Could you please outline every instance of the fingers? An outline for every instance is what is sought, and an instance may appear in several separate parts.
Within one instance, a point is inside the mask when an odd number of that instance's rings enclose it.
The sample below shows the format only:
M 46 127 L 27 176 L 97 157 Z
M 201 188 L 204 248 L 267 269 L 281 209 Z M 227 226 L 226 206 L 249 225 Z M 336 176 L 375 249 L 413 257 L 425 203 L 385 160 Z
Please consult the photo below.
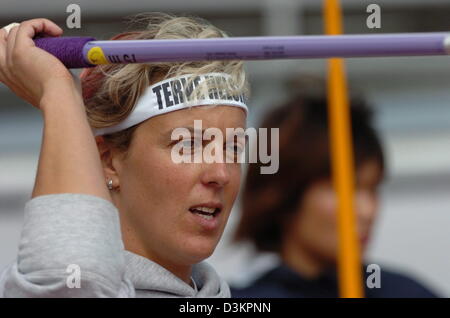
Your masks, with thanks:
M 64 32 L 61 28 L 53 22 L 47 19 L 42 18 L 40 19 L 34 19 L 26 21 L 21 24 L 17 34 L 17 45 L 20 46 L 30 45 L 34 46 L 33 37 L 39 33 L 43 33 L 47 34 L 51 36 L 59 36 Z
M 6 47 L 6 43 L 9 32 L 13 27 L 21 25 L 18 23 L 12 23 L 0 29 L 0 54 L 6 55 L 6 51 L 5 53 Z
M 6 54 L 6 44 L 7 32 L 4 28 L 0 29 L 0 75 L 2 72 L 3 67 L 4 69 Z
M 38 33 L 43 33 L 52 36 L 60 36 L 64 31 L 49 19 L 33 19 L 21 23 L 17 27 L 12 24 L 8 25 L 9 31 L 0 28 L 0 81 L 7 85 L 10 89 L 18 95 L 34 105 L 39 101 L 42 94 L 42 87 L 39 85 L 31 86 L 26 83 L 30 76 L 40 84 L 43 77 L 41 71 L 49 68 L 40 67 L 34 63 L 38 59 L 43 62 L 49 64 L 53 63 L 46 57 L 44 52 L 40 52 L 35 46 L 33 39 Z M 35 69 L 34 72 L 29 69 Z
M 9 32 L 6 37 L 7 47 L 7 54 L 10 59 L 14 51 L 17 47 L 24 49 L 27 47 L 34 46 L 33 38 L 39 33 L 43 33 L 47 34 L 51 36 L 58 36 L 62 34 L 63 30 L 53 22 L 47 19 L 40 18 L 42 19 L 34 19 L 23 22 L 18 26 L 13 27 Z
M 10 24 L 2 28 L 6 31 L 6 34 L 8 34 L 11 29 L 16 26 L 19 26 L 20 24 L 21 23 L 13 22 L 15 23 L 10 23 Z
M 63 30 L 53 22 L 47 19 L 42 18 L 38 19 L 34 19 L 23 22 L 19 25 L 11 28 L 8 33 L 5 29 L 0 29 L 0 47 L 2 44 L 6 45 L 6 52 L 2 53 L 0 48 L 0 59 L 2 58 L 2 54 L 6 56 L 7 61 L 5 62 L 12 66 L 13 55 L 15 51 L 20 50 L 25 51 L 29 47 L 34 45 L 33 38 L 39 33 L 44 33 L 53 36 L 58 36 L 62 34 Z
M 17 31 L 19 24 L 17 23 L 12 23 L 0 29 L 0 74 L 1 76 L 0 81 L 4 82 L 8 78 L 7 77 L 8 69 L 7 71 L 9 57 L 8 42 L 8 36 L 11 30 L 15 29 L 14 33 L 15 32 Z M 10 43 L 10 45 L 14 45 L 14 43 Z M 14 41 L 14 37 L 12 37 L 13 39 Z
M 1 28 L 0 31 L 0 43 L 2 43 L 6 42 L 7 35 L 7 31 L 3 28 Z
M 16 39 L 16 35 L 19 28 L 20 27 L 16 26 L 11 29 L 10 30 L 7 36 L 7 41 L 6 54 L 6 63 L 12 66 L 12 56 L 15 44 Z

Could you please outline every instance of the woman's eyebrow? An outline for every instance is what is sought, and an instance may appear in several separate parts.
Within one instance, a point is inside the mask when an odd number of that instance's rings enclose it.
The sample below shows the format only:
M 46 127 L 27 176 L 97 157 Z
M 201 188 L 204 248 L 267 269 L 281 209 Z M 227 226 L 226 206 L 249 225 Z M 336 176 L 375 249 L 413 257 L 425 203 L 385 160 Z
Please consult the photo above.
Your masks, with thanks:
M 197 134 L 201 134 L 202 137 L 205 129 L 199 130 L 195 130 L 194 127 L 190 126 L 185 126 L 183 127 L 175 127 L 171 129 L 168 130 L 161 135 L 163 140 L 167 140 L 167 139 L 171 140 L 173 131 L 177 129 L 184 129 L 188 130 L 191 136 L 195 136 L 196 132 Z
M 235 137 L 238 139 L 246 139 L 247 135 L 245 131 L 241 131 L 239 128 L 238 130 L 228 131 L 226 132 L 228 133 L 226 137 L 228 138 Z
M 189 131 L 191 137 L 195 137 L 197 133 L 202 138 L 206 129 L 201 129 L 203 130 L 196 129 L 192 126 L 182 126 L 180 127 L 175 127 L 168 130 L 161 134 L 161 140 L 163 141 L 172 140 L 172 135 L 173 131 L 177 129 L 181 129 Z M 241 131 L 241 129 L 234 130 L 234 128 L 231 132 L 227 131 L 228 135 L 224 136 L 224 139 L 227 139 L 233 136 L 237 138 L 238 139 L 246 139 L 247 136 L 245 131 Z M 177 134 L 177 137 L 181 135 Z

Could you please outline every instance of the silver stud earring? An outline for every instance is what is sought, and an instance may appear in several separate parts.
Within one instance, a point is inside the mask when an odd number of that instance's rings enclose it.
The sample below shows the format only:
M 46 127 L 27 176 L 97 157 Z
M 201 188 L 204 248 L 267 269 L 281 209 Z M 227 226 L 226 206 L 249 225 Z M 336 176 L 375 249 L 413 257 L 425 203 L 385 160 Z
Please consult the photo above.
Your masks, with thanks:
M 107 183 L 107 186 L 109 190 L 113 190 L 113 180 L 111 179 L 109 179 Z

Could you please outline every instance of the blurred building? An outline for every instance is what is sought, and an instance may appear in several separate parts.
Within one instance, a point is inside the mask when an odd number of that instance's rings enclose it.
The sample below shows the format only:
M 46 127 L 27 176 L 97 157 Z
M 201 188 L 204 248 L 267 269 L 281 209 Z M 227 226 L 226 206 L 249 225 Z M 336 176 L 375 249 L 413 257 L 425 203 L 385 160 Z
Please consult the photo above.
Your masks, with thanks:
M 374 263 L 401 269 L 418 277 L 446 296 L 450 297 L 450 232 L 450 159 L 450 63 L 448 57 L 410 57 L 406 58 L 347 59 L 348 76 L 351 89 L 366 97 L 375 106 L 377 125 L 383 136 L 388 160 L 389 178 L 383 189 L 381 213 L 369 254 Z M 321 0 L 241 0 L 215 1 L 193 0 L 129 0 L 62 1 L 46 0 L 2 0 L 0 4 L 0 25 L 36 17 L 48 17 L 64 27 L 67 15 L 66 8 L 68 4 L 75 3 L 81 6 L 81 29 L 71 30 L 64 28 L 66 35 L 87 35 L 105 39 L 124 29 L 123 17 L 145 11 L 163 11 L 196 15 L 206 18 L 235 36 L 323 34 Z M 39 112 L 16 97 L 0 84 L 0 268 L 13 260 L 16 254 L 25 202 L 29 199 L 37 166 L 42 128 L 42 119 Z M 415 0 L 387 1 L 343 0 L 346 33 L 378 33 L 446 31 L 450 29 L 450 2 L 443 0 Z M 267 109 L 283 100 L 287 94 L 286 79 L 296 74 L 325 76 L 326 61 L 321 60 L 248 61 L 247 66 L 252 85 L 253 97 L 250 103 L 251 110 L 250 125 L 257 125 Z M 239 217 L 239 208 L 237 204 L 224 237 L 211 261 L 223 276 L 237 284 L 243 284 L 274 261 L 271 257 L 256 257 L 250 247 L 230 245 L 230 236 Z M 366 27 L 367 6 L 370 2 L 381 5 L 382 28 L 373 30 Z

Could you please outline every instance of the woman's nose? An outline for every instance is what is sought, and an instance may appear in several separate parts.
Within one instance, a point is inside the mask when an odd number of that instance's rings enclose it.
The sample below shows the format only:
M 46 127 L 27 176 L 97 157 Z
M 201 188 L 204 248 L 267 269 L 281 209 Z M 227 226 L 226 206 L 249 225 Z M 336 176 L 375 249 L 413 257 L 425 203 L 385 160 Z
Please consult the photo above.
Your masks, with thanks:
M 371 223 L 375 216 L 377 208 L 377 198 L 375 194 L 371 193 L 368 191 L 359 191 L 358 195 L 357 196 L 357 206 L 356 208 L 358 216 L 364 223 Z
M 208 186 L 223 187 L 229 183 L 230 179 L 229 164 L 220 162 L 222 163 L 204 163 L 205 170 L 204 170 L 202 178 L 202 183 Z

